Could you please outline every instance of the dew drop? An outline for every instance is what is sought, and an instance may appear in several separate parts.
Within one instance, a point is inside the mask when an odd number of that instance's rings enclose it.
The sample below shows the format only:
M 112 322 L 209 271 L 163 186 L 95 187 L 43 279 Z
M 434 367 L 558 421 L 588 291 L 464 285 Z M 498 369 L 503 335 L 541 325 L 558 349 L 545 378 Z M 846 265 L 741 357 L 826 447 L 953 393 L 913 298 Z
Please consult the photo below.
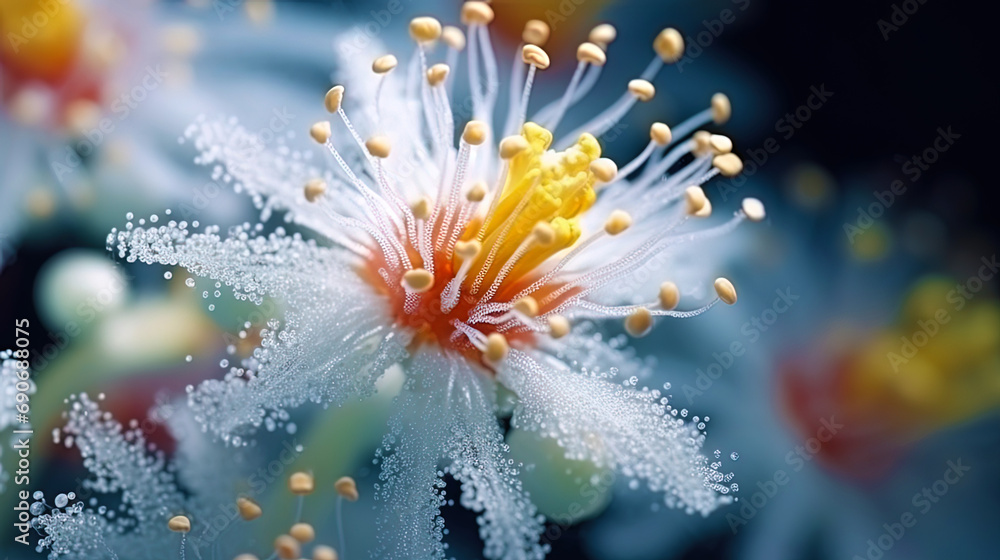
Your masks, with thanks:
M 185 281 L 185 286 L 193 288 L 195 285 L 195 280 L 192 278 L 187 278 Z
M 65 507 L 68 503 L 69 499 L 66 494 L 58 494 L 54 500 L 55 506 L 59 508 Z
M 163 275 L 164 279 L 168 280 L 172 279 L 172 272 L 168 271 L 165 271 Z
M 193 359 L 193 357 L 192 355 L 188 355 L 185 357 L 185 361 L 191 363 Z
M 736 452 L 732 452 L 730 456 L 731 460 L 736 461 L 739 459 L 739 454 Z

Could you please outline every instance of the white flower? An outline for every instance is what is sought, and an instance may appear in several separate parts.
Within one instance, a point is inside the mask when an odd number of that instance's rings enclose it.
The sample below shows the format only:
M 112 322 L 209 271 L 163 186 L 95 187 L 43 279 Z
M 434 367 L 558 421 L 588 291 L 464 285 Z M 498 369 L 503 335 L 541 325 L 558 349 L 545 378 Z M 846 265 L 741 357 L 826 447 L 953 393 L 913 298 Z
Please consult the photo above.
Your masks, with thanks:
M 354 58 L 342 62 L 344 86 L 332 87 L 324 101 L 333 118 L 311 126 L 310 136 L 324 148 L 325 164 L 310 151 L 271 146 L 233 121 L 199 120 L 186 134 L 202 152 L 198 162 L 213 166 L 213 177 L 252 197 L 266 222 L 275 211 L 316 237 L 245 224 L 222 236 L 217 226 L 195 233 L 198 223 L 130 224 L 109 236 L 109 244 L 126 260 L 177 266 L 230 286 L 238 298 L 259 302 L 266 296 L 280 297 L 287 308 L 281 324 L 272 320 L 254 357 L 219 380 L 202 383 L 188 397 L 197 420 L 225 441 L 239 445 L 250 431 L 305 401 L 336 405 L 370 395 L 386 369 L 399 363 L 407 379 L 379 457 L 383 473 L 378 491 L 385 513 L 377 558 L 445 558 L 442 477 L 448 473 L 462 484 L 462 505 L 480 513 L 480 532 L 488 558 L 542 558 L 549 548 L 539 540 L 544 523 L 518 481 L 519 466 L 509 462 L 495 402 L 499 384 L 518 396 L 511 425 L 557 440 L 570 458 L 591 460 L 663 493 L 666 505 L 705 515 L 730 500 L 727 476 L 700 454 L 705 432 L 681 417 L 660 391 L 635 386 L 641 363 L 605 338 L 571 326 L 584 320 L 621 317 L 632 336 L 647 335 L 656 317 L 681 318 L 700 314 L 720 300 L 735 303 L 736 293 L 728 279 L 716 280 L 717 299 L 695 310 L 677 311 L 678 287 L 668 282 L 644 304 L 596 300 L 591 296 L 670 248 L 727 233 L 744 219 L 763 220 L 763 206 L 751 198 L 724 224 L 694 232 L 690 225 L 713 210 L 700 186 L 717 174 L 738 174 L 741 165 L 728 138 L 694 130 L 729 119 L 729 99 L 716 93 L 710 107 L 671 129 L 654 123 L 648 148 L 621 168 L 603 157 L 597 137 L 614 126 L 634 104 L 655 95 L 651 81 L 663 63 L 676 61 L 684 48 L 678 32 L 667 28 L 654 40 L 654 60 L 611 107 L 567 135 L 552 136 L 563 116 L 595 86 L 614 32 L 601 25 L 578 50 L 579 66 L 563 98 L 526 118 L 532 83 L 550 63 L 542 46 L 549 29 L 539 21 L 529 22 L 511 75 L 511 110 L 502 123 L 493 112 L 501 89 L 487 26 L 494 14 L 485 2 L 466 2 L 461 10 L 467 33 L 425 17 L 412 20 L 409 30 L 418 47 L 405 65 L 383 56 L 370 66 Z M 455 102 L 458 56 L 467 45 L 470 104 Z M 444 63 L 433 63 L 437 41 L 445 44 Z

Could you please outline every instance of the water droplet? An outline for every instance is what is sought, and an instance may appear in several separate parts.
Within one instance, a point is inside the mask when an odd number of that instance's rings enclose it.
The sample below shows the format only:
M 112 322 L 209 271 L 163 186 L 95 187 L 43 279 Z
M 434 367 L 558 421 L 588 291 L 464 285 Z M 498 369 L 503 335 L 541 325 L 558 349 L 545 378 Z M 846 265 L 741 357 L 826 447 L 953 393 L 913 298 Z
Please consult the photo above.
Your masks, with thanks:
M 58 494 L 54 500 L 55 506 L 59 508 L 65 507 L 68 503 L 69 500 L 66 494 Z
M 222 359 L 219 363 L 220 367 L 225 368 L 229 366 L 229 361 L 226 359 Z
M 187 278 L 185 281 L 185 286 L 193 288 L 195 285 L 195 280 L 192 278 Z
M 168 271 L 163 274 L 164 279 L 168 280 L 172 279 L 172 272 Z
M 126 215 L 126 219 L 128 220 L 132 220 L 134 218 L 134 214 L 132 212 L 128 212 Z
M 191 363 L 193 359 L 193 357 L 192 355 L 188 355 L 185 357 L 185 361 Z
M 36 516 L 41 515 L 45 512 L 45 507 L 43 502 L 35 502 L 30 505 L 29 510 L 31 514 Z
M 215 306 L 214 304 L 210 304 L 208 307 L 209 312 L 210 311 L 214 311 L 215 310 Z
M 154 214 L 150 216 L 149 220 L 151 223 L 155 223 L 158 222 L 158 216 L 155 214 Z
M 730 456 L 731 460 L 736 461 L 739 459 L 739 454 L 736 452 L 732 452 Z
M 35 491 L 32 496 L 34 500 L 43 500 L 44 498 L 44 493 L 41 491 Z

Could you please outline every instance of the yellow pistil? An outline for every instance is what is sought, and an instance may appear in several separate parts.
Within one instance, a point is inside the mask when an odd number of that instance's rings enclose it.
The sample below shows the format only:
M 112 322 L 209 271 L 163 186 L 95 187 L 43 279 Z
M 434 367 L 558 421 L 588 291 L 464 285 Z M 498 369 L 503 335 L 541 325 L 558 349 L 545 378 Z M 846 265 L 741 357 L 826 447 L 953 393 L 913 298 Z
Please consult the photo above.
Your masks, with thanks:
M 601 156 L 601 149 L 596 139 L 590 134 L 582 134 L 575 145 L 562 152 L 548 152 L 553 138 L 551 132 L 536 124 L 528 122 L 523 127 L 521 134 L 529 146 L 510 159 L 507 177 L 494 210 L 481 226 L 478 220 L 466 230 L 465 238 L 471 238 L 478 232 L 484 247 L 499 246 L 484 285 L 489 285 L 502 266 L 532 234 L 538 222 L 547 223 L 555 233 L 552 244 L 533 243 L 507 277 L 515 280 L 556 253 L 571 246 L 580 236 L 579 216 L 593 205 L 596 197 L 594 186 L 596 178 L 589 165 Z M 488 251 L 482 251 L 471 270 L 478 271 L 488 258 Z

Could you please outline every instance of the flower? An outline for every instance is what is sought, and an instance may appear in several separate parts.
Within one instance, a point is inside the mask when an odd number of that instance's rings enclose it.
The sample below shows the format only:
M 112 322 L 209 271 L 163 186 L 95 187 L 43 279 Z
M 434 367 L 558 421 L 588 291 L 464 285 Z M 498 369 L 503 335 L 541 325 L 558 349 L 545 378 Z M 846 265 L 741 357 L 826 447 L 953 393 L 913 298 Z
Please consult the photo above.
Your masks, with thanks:
M 249 435 L 307 401 L 337 406 L 372 394 L 386 370 L 399 364 L 407 378 L 377 460 L 382 470 L 376 492 L 384 511 L 377 557 L 444 558 L 444 475 L 461 483 L 461 505 L 479 513 L 486 558 L 543 558 L 550 548 L 540 540 L 544 521 L 522 488 L 498 419 L 498 390 L 517 397 L 510 425 L 557 441 L 568 457 L 610 468 L 662 495 L 666 505 L 705 515 L 731 500 L 728 475 L 701 453 L 705 423 L 689 422 L 660 390 L 637 386 L 650 367 L 614 340 L 580 325 L 586 321 L 619 318 L 630 336 L 646 336 L 657 317 L 685 318 L 703 313 L 718 302 L 736 303 L 736 289 L 725 277 L 715 280 L 716 299 L 692 310 L 679 311 L 680 289 L 668 280 L 647 303 L 609 301 L 601 289 L 630 274 L 650 258 L 675 247 L 726 234 L 744 220 L 763 220 L 764 206 L 750 198 L 723 224 L 694 232 L 689 224 L 712 215 L 712 207 L 700 186 L 718 174 L 732 176 L 742 169 L 729 138 L 696 129 L 730 118 L 729 98 L 717 93 L 708 108 L 675 127 L 653 123 L 648 146 L 624 167 L 602 157 L 599 136 L 656 93 L 651 81 L 664 64 L 676 61 L 684 50 L 680 33 L 668 28 L 655 37 L 653 62 L 608 109 L 566 135 L 553 134 L 572 106 L 594 89 L 615 33 L 609 25 L 598 26 L 577 52 L 578 66 L 562 98 L 527 117 L 532 84 L 551 63 L 543 47 L 550 29 L 537 19 L 528 23 L 512 69 L 510 109 L 503 125 L 494 117 L 499 88 L 498 68 L 488 34 L 493 11 L 485 2 L 466 2 L 461 10 L 466 32 L 428 17 L 413 18 L 408 28 L 417 48 L 403 69 L 391 54 L 362 67 L 355 58 L 342 61 L 344 84 L 328 90 L 324 103 L 334 120 L 312 124 L 308 135 L 326 151 L 330 166 L 317 163 L 313 151 L 293 149 L 281 138 L 275 148 L 234 121 L 199 119 L 184 135 L 200 150 L 199 163 L 213 166 L 213 177 L 250 196 L 261 211 L 261 223 L 238 226 L 222 237 L 220 227 L 152 217 L 110 232 L 108 245 L 127 261 L 178 266 L 231 287 L 236 297 L 260 303 L 266 295 L 280 298 L 286 307 L 282 320 L 272 319 L 251 359 L 190 391 L 187 399 L 195 421 L 232 446 L 244 447 Z M 457 103 L 456 61 L 464 49 L 469 63 L 469 104 Z M 199 519 L 157 509 L 156 529 L 198 525 Z M 265 224 L 275 212 L 316 237 L 278 227 L 266 234 Z M 432 61 L 437 43 L 446 45 L 445 63 Z M 471 116 L 457 139 L 454 126 Z

